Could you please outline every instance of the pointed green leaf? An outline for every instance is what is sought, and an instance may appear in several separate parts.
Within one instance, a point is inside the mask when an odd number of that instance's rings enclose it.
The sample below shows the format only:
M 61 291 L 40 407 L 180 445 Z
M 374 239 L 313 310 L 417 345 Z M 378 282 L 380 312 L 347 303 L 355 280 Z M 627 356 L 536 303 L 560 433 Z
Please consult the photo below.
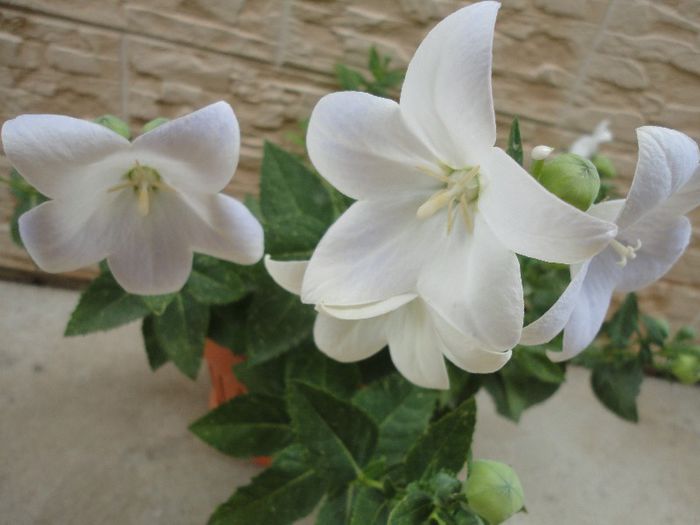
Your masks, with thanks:
M 65 336 L 71 336 L 112 329 L 148 315 L 150 311 L 142 301 L 140 296 L 132 295 L 123 290 L 110 273 L 103 273 L 93 280 L 82 294 L 76 308 L 72 313 L 65 331 Z
M 288 525 L 305 516 L 311 512 L 323 495 L 324 491 L 323 482 L 315 473 L 304 457 L 305 453 L 300 446 L 294 445 L 283 451 L 270 468 L 254 478 L 251 483 L 238 489 L 228 501 L 217 508 L 207 525 L 251 525 L 255 524 L 276 525 Z
M 605 328 L 612 342 L 619 346 L 627 346 L 630 338 L 637 329 L 639 320 L 639 310 L 636 296 L 633 292 L 626 296 L 624 301 L 610 320 L 606 323 Z
M 622 362 L 600 363 L 594 367 L 591 377 L 591 384 L 596 397 L 610 410 L 622 418 L 634 422 L 638 422 L 638 415 L 636 401 L 643 378 L 643 371 L 638 359 L 632 358 Z
M 397 463 L 403 458 L 410 447 L 425 429 L 432 415 L 438 396 L 436 391 L 424 389 L 416 387 L 404 379 L 398 374 L 394 374 L 374 383 L 359 391 L 354 398 L 354 403 L 365 411 L 375 422 L 380 430 L 376 453 L 379 456 L 384 456 L 389 464 Z
M 154 371 L 161 367 L 164 364 L 170 360 L 164 349 L 158 343 L 154 328 L 154 316 L 151 315 L 144 318 L 142 324 L 142 334 L 150 368 Z
M 175 293 L 169 293 L 171 294 L 156 295 L 144 296 L 140 296 L 141 300 L 148 308 L 153 314 L 158 315 L 162 315 L 167 308 L 167 307 L 177 294 Z
M 373 453 L 377 439 L 377 428 L 369 416 L 355 406 L 311 385 L 295 381 L 289 386 L 288 401 L 288 409 L 293 422 L 292 426 L 297 436 L 310 452 L 310 459 L 321 476 L 333 485 L 337 486 L 356 478 Z
M 466 461 L 470 447 L 476 419 L 476 403 L 472 398 L 465 401 L 438 420 L 430 424 L 426 431 L 414 445 L 408 453 L 406 460 L 406 473 L 409 480 L 418 479 L 427 479 L 443 469 L 455 473 L 459 471 Z
M 356 391 L 360 381 L 359 368 L 353 363 L 341 363 L 327 357 L 317 349 L 313 342 L 309 341 L 290 351 L 287 360 L 286 375 L 287 381 L 298 379 L 329 392 L 342 398 L 347 398 Z
M 187 376 L 194 379 L 199 369 L 209 321 L 209 307 L 198 302 L 186 293 L 179 293 L 172 301 L 162 315 L 155 317 L 153 327 L 158 342 L 173 363 Z
M 508 139 L 507 154 L 516 161 L 519 165 L 523 166 L 523 150 L 518 119 L 516 116 L 512 122 Z
M 189 429 L 205 442 L 224 453 L 239 457 L 273 454 L 288 445 L 292 439 L 292 432 L 284 401 L 283 399 L 256 393 L 236 397 L 215 409 L 192 424 Z
M 192 272 L 184 289 L 199 302 L 203 304 L 224 304 L 236 301 L 240 299 L 249 292 L 250 288 L 238 274 L 239 266 L 229 262 L 203 255 L 197 254 L 194 259 Z
M 430 495 L 420 490 L 410 490 L 398 503 L 392 510 L 389 516 L 388 525 L 426 525 L 433 511 L 434 505 Z

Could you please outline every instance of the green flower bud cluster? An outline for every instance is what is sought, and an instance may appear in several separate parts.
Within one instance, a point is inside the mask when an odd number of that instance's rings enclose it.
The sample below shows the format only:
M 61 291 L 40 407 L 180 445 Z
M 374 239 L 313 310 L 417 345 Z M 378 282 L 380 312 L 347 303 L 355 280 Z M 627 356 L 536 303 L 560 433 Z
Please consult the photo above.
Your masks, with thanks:
M 595 200 L 600 189 L 600 177 L 598 171 L 592 162 L 578 155 L 571 153 L 565 153 L 546 161 L 539 171 L 538 180 L 545 188 L 566 202 L 583 211 L 588 210 Z
M 519 478 L 513 469 L 504 463 L 488 460 L 478 460 L 470 464 L 465 489 L 469 507 L 477 513 L 491 525 L 499 525 L 523 508 L 524 504 L 524 493 Z

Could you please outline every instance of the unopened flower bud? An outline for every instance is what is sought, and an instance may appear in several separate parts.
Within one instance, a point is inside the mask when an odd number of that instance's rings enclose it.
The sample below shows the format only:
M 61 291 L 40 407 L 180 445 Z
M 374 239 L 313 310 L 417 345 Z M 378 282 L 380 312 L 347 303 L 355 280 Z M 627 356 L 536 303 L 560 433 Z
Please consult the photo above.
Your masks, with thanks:
M 581 210 L 586 211 L 593 203 L 600 189 L 600 177 L 594 165 L 588 160 L 576 154 L 566 153 L 547 161 L 540 171 L 538 179 L 543 186 L 563 200 Z
M 127 123 L 121 119 L 113 115 L 109 114 L 106 114 L 101 116 L 94 119 L 94 122 L 106 127 L 128 139 L 132 138 L 131 137 L 131 131 Z
M 691 385 L 700 381 L 700 360 L 696 356 L 688 354 L 681 354 L 674 360 L 671 366 L 671 371 L 673 374 L 681 383 Z
M 616 177 L 616 170 L 610 158 L 606 156 L 597 154 L 591 158 L 591 162 L 593 163 L 597 170 L 601 178 L 608 179 Z
M 143 127 L 141 132 L 146 133 L 165 123 L 169 121 L 169 119 L 163 117 L 159 117 L 147 122 Z
M 554 148 L 544 145 L 540 145 L 533 148 L 531 152 L 531 158 L 534 160 L 543 160 L 547 158 L 554 150 Z
M 466 494 L 470 508 L 488 521 L 489 525 L 498 525 L 506 520 L 523 508 L 524 500 L 524 493 L 519 479 L 514 470 L 504 463 L 488 460 L 474 461 L 470 466 L 466 483 Z

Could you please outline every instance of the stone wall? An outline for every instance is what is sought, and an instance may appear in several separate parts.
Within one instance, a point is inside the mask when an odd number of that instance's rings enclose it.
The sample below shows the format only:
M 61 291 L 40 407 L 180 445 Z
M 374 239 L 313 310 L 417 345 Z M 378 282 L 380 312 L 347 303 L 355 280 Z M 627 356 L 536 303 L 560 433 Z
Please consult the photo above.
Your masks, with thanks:
M 221 98 L 232 102 L 241 123 L 243 140 L 241 168 L 229 190 L 237 196 L 256 191 L 256 178 L 264 139 L 288 144 L 287 136 L 310 111 L 318 97 L 334 89 L 333 66 L 339 62 L 362 68 L 371 44 L 393 57 L 396 65 L 405 65 L 422 36 L 438 20 L 469 1 L 447 0 L 0 0 L 0 121 L 25 112 L 53 112 L 88 118 L 110 112 L 121 116 L 136 126 L 158 116 L 174 117 Z M 523 135 L 528 147 L 540 142 L 564 148 L 579 134 L 590 130 L 601 118 L 610 118 L 617 141 L 603 150 L 614 158 L 627 182 L 633 173 L 636 151 L 634 128 L 643 124 L 658 124 L 676 128 L 700 139 L 700 0 L 504 0 L 497 24 L 493 82 L 501 142 L 513 115 L 521 116 Z M 692 323 L 700 329 L 700 213 L 696 213 L 693 246 L 666 279 L 645 293 L 646 304 L 680 323 Z M 6 233 L 11 201 L 5 187 L 0 188 L 0 275 L 44 280 L 22 253 L 8 242 Z M 64 283 L 79 282 L 91 273 L 81 272 L 57 279 Z

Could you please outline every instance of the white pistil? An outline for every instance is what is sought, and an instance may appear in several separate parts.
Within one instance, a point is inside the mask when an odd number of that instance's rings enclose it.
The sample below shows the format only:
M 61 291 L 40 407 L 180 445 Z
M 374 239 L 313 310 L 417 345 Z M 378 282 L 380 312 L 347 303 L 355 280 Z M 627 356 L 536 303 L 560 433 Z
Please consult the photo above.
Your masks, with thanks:
M 461 214 L 469 231 L 473 230 L 473 218 L 470 204 L 477 199 L 479 188 L 479 165 L 465 170 L 457 170 L 449 169 L 446 174 L 437 174 L 428 169 L 420 169 L 426 174 L 443 182 L 447 187 L 436 192 L 424 203 L 417 209 L 416 216 L 420 219 L 427 219 L 446 206 L 448 218 L 447 229 L 449 233 L 452 229 L 456 213 L 455 204 L 460 208 Z
M 171 189 L 161 178 L 157 171 L 152 168 L 142 165 L 137 161 L 135 166 L 124 175 L 125 181 L 107 190 L 109 193 L 126 189 L 131 187 L 136 194 L 138 203 L 138 210 L 140 215 L 146 217 L 150 212 L 151 207 L 150 203 L 153 193 L 157 190 L 162 190 Z
M 622 267 L 626 266 L 628 259 L 636 259 L 636 253 L 642 246 L 641 240 L 638 239 L 635 246 L 629 245 L 624 245 L 616 240 L 612 240 L 610 244 L 613 249 L 620 255 L 621 259 L 616 263 Z

